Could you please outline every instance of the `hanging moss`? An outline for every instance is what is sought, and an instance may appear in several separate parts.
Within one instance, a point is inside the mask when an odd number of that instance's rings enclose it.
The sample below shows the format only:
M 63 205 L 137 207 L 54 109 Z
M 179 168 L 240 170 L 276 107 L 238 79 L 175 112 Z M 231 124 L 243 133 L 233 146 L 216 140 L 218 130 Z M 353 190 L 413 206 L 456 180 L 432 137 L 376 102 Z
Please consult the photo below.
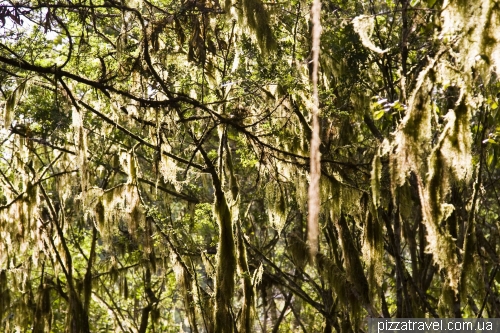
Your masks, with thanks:
M 182 182 L 178 181 L 177 174 L 179 169 L 177 165 L 173 159 L 168 157 L 162 153 L 160 156 L 160 161 L 159 166 L 160 172 L 164 179 L 166 183 L 169 183 L 173 185 L 178 192 L 182 189 Z M 170 145 L 162 144 L 161 148 L 162 152 L 170 153 L 171 149 Z
M 268 11 L 261 0 L 241 0 L 241 12 L 238 16 L 241 24 L 249 28 L 251 32 L 255 33 L 256 40 L 262 52 L 266 53 L 275 51 L 277 45 L 270 22 L 270 19 Z M 228 8 L 228 1 L 226 1 L 226 8 Z
M 298 268 L 303 269 L 308 262 L 309 257 L 308 256 L 309 250 L 307 245 L 296 233 L 290 233 L 287 239 L 288 243 L 287 250 L 294 263 Z
M 488 81 L 491 71 L 500 72 L 500 19 L 499 3 L 490 0 L 471 2 L 450 0 L 443 3 L 440 19 L 440 48 L 420 74 L 409 98 L 405 116 L 391 139 L 390 156 L 391 189 L 394 198 L 398 197 L 403 206 L 399 207 L 404 220 L 410 220 L 414 214 L 412 207 L 404 204 L 413 202 L 407 183 L 410 173 L 414 173 L 417 179 L 423 222 L 427 231 L 427 249 L 444 274 L 444 285 L 439 304 L 441 314 L 446 317 L 455 316 L 448 311 L 455 304 L 454 293 L 458 293 L 458 287 L 473 265 L 475 238 L 474 204 L 469 213 L 471 217 L 467 224 L 465 247 L 460 249 L 461 243 L 455 239 L 457 232 L 449 228 L 442 227 L 456 209 L 450 197 L 451 188 L 462 184 L 470 185 L 472 171 L 471 132 L 470 128 L 472 113 L 480 108 L 481 98 L 476 96 L 471 84 L 479 77 L 482 82 Z M 374 24 L 374 17 L 361 16 L 353 20 L 353 26 L 361 38 L 363 45 L 374 52 L 383 53 L 370 39 Z M 372 163 L 372 196 L 374 205 L 380 205 L 380 189 L 381 167 L 379 151 Z M 445 92 L 454 91 L 453 101 L 440 110 L 433 105 L 442 93 L 439 88 L 444 86 Z M 365 231 L 366 246 L 371 245 L 372 231 L 367 223 Z M 371 251 L 367 246 L 365 255 L 368 259 Z M 460 253 L 465 250 L 462 264 Z
M 441 318 L 452 318 L 456 316 L 453 312 L 454 303 L 454 299 L 456 296 L 454 290 L 450 287 L 451 283 L 444 283 L 441 292 L 438 303 L 438 313 Z
M 380 182 L 382 174 L 382 165 L 381 161 L 380 152 L 377 152 L 374 157 L 372 164 L 371 175 L 371 191 L 373 202 L 373 204 L 377 207 L 380 203 Z
M 383 266 L 384 254 L 384 248 L 383 227 L 377 217 L 375 209 L 367 209 L 364 226 L 364 239 L 362 253 L 363 251 L 363 260 L 367 267 L 367 277 L 370 293 L 370 299 L 373 301 L 379 293 L 380 288 L 382 284 L 382 278 L 384 270 Z
M 298 207 L 303 207 L 304 210 L 307 205 L 307 192 L 308 184 L 306 175 L 298 169 L 296 169 L 292 177 L 292 182 L 293 180 L 296 193 L 295 195 L 295 199 L 297 203 Z M 321 185 L 323 183 L 320 183 L 320 190 L 322 190 Z M 320 194 L 323 195 L 323 192 Z
M 87 172 L 88 174 L 87 164 L 88 166 L 88 154 L 87 137 L 86 132 L 83 126 L 84 111 L 73 106 L 72 111 L 72 117 L 74 132 L 74 139 L 75 145 L 77 149 L 77 165 L 78 165 L 82 191 L 85 192 L 89 186 L 88 177 Z
M 454 208 L 452 205 L 443 203 L 441 199 L 445 199 L 441 190 L 446 186 L 442 184 L 445 175 L 441 174 L 442 169 L 442 165 L 436 155 L 440 155 L 436 150 L 434 161 L 432 168 L 433 172 L 429 180 L 429 186 L 425 189 L 420 189 L 420 193 L 422 205 L 423 219 L 426 226 L 428 246 L 428 251 L 433 254 L 434 259 L 438 264 L 440 268 L 444 269 L 447 273 L 448 280 L 455 291 L 458 287 L 460 267 L 457 259 L 454 241 L 450 234 L 440 228 L 440 223 L 450 215 Z
M 414 200 L 414 195 L 417 193 L 413 194 L 411 192 L 417 189 L 412 189 L 410 184 L 406 183 L 404 185 L 398 188 L 399 204 L 399 210 L 401 217 L 402 221 L 411 221 L 418 217 L 416 210 L 417 206 Z
M 378 315 L 372 305 L 369 295 L 369 287 L 358 252 L 355 245 L 344 214 L 340 214 L 342 215 L 335 221 L 335 225 L 338 231 L 340 238 L 340 243 L 342 250 L 347 280 L 352 285 L 354 298 L 352 300 L 352 304 L 358 304 L 368 311 L 370 316 L 378 316 Z
M 177 258 L 173 257 L 174 265 L 174 269 L 178 285 L 183 296 L 184 304 L 190 326 L 193 330 L 193 333 L 198 333 L 196 318 L 196 306 L 197 302 L 196 299 L 198 295 L 191 273 L 187 271 L 186 266 L 181 264 Z
M 345 272 L 340 268 L 329 258 L 321 253 L 318 253 L 316 260 L 318 269 L 322 276 L 326 277 L 327 280 L 335 292 L 335 295 L 342 304 L 347 304 L 348 298 L 348 284 Z
M 374 30 L 375 24 L 375 16 L 370 15 L 370 16 L 365 15 L 361 15 L 354 18 L 352 22 L 354 29 L 359 36 L 363 45 L 364 46 L 374 52 L 381 54 L 385 53 L 389 51 L 389 49 L 383 50 L 376 46 L 371 39 Z
M 104 207 L 101 200 L 96 205 L 95 211 L 96 213 L 97 226 L 98 230 L 103 230 L 105 222 L 105 212 Z
M 491 0 L 485 1 L 472 2 L 456 1 L 448 1 L 441 14 L 442 28 L 440 38 L 451 39 L 459 35 L 458 46 L 461 51 L 455 55 L 460 64 L 464 70 L 462 75 L 470 78 L 471 68 L 479 66 L 483 67 L 486 73 L 494 69 L 498 74 L 500 70 L 499 62 L 500 46 L 498 42 L 500 39 L 499 27 L 500 23 L 498 11 L 498 2 Z M 482 55 L 482 58 L 488 60 L 485 64 L 478 63 L 477 55 Z M 487 62 L 491 61 L 491 67 Z
M 341 197 L 342 211 L 347 214 L 353 217 L 359 226 L 362 225 L 364 217 L 365 210 L 363 210 L 360 203 L 362 198 L 363 192 L 357 189 L 350 186 L 341 186 Z
M 462 117 L 468 122 L 469 115 L 462 98 L 456 110 L 450 109 L 446 115 L 447 123 L 440 138 L 429 159 L 429 173 L 424 192 L 422 195 L 423 215 L 428 231 L 429 250 L 434 254 L 434 258 L 441 268 L 447 272 L 447 277 L 453 290 L 457 291 L 460 279 L 460 266 L 456 251 L 455 241 L 447 231 L 440 228 L 441 222 L 447 219 L 455 207 L 448 203 L 451 183 L 470 179 L 471 171 L 470 133 L 469 126 L 464 126 Z M 460 118 L 457 120 L 457 113 Z
M 327 211 L 327 214 L 331 214 L 331 218 L 334 219 L 339 218 L 340 216 L 342 205 L 342 193 L 341 184 L 336 178 L 332 178 L 328 179 L 323 176 L 320 180 L 320 194 L 324 201 L 329 204 L 324 207 L 328 207 L 329 211 Z
M 285 224 L 287 215 L 287 204 L 286 197 L 283 192 L 285 191 L 280 184 L 275 182 L 271 182 L 266 185 L 265 192 L 265 201 L 270 223 L 273 228 L 280 234 Z
M 138 235 L 136 231 L 140 229 L 143 230 L 145 226 L 145 217 L 144 210 L 141 206 L 138 191 L 136 185 L 125 183 L 127 184 L 121 184 L 102 192 L 102 197 L 100 199 L 96 198 L 93 204 L 99 223 L 99 231 L 106 240 L 110 241 L 109 237 L 118 232 L 120 224 L 124 224 L 133 240 L 137 240 Z M 97 190 L 96 194 L 100 193 Z M 101 221 L 102 215 L 104 217 Z
M 433 85 L 426 76 L 433 69 L 429 67 L 424 75 L 422 73 L 417 84 L 416 92 L 411 96 L 408 107 L 408 112 L 395 135 L 393 142 L 395 150 L 391 155 L 391 185 L 393 193 L 397 187 L 402 185 L 411 171 L 415 171 L 423 178 L 427 171 L 425 159 L 429 154 L 430 150 L 430 144 L 432 137 L 431 125 L 432 111 L 430 107 L 430 98 Z

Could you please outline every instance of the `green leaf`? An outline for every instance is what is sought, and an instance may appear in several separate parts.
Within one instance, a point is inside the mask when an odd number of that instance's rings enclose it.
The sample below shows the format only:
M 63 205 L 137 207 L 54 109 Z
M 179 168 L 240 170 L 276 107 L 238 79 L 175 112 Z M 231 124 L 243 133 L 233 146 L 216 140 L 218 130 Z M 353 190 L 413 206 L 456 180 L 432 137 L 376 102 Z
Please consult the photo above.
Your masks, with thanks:
M 489 154 L 488 158 L 487 159 L 487 163 L 488 167 L 490 167 L 494 159 L 494 154 Z
M 377 120 L 381 119 L 384 116 L 385 112 L 384 110 L 378 110 L 380 111 L 375 111 L 374 114 L 374 119 Z
M 486 139 L 481 142 L 484 144 L 488 143 L 492 144 L 496 144 L 497 143 L 494 139 L 490 138 Z

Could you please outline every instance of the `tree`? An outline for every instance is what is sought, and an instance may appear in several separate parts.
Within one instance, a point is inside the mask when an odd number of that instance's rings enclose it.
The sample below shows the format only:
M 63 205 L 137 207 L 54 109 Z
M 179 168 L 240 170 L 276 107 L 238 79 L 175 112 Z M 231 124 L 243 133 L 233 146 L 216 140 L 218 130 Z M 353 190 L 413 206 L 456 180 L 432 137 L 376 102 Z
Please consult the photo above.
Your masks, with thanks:
M 487 0 L 473 5 L 457 1 L 406 1 L 322 1 L 320 51 L 317 84 L 320 129 L 319 228 L 317 250 L 308 220 L 311 136 L 315 128 L 310 126 L 314 102 L 311 2 L 292 1 L 287 5 L 259 0 L 225 1 L 105 1 L 79 2 L 5 2 L 0 5 L 0 79 L 3 130 L 1 134 L 0 245 L 0 315 L 3 331 L 32 331 L 219 332 L 344 332 L 364 330 L 364 317 L 497 317 L 498 252 L 498 100 L 498 42 L 496 4 Z

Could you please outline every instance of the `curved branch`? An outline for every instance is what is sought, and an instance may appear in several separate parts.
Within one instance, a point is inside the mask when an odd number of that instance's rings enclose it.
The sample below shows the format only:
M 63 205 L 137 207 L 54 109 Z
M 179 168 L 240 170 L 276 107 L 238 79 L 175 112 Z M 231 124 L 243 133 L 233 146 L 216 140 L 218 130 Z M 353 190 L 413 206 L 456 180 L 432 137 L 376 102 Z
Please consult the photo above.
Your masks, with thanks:
M 83 105 L 87 109 L 98 116 L 106 122 L 111 125 L 117 128 L 129 136 L 148 147 L 156 151 L 160 151 L 160 148 L 144 140 L 144 139 L 133 133 L 121 125 L 112 120 L 108 117 L 102 113 L 98 111 L 89 105 L 82 101 L 79 101 L 79 104 Z M 198 164 L 194 163 L 170 153 L 162 151 L 162 154 L 182 163 L 193 166 L 195 168 L 201 171 L 207 171 L 206 168 Z
M 196 105 L 196 101 L 192 100 L 185 96 L 177 97 L 166 100 L 151 100 L 138 97 L 126 91 L 118 89 L 111 85 L 100 82 L 87 79 L 56 67 L 45 67 L 36 65 L 29 63 L 23 59 L 14 59 L 5 57 L 0 54 L 0 62 L 1 62 L 16 68 L 30 71 L 41 74 L 51 74 L 60 78 L 65 77 L 99 90 L 109 98 L 111 97 L 109 92 L 112 92 L 135 101 L 139 102 L 140 106 L 146 107 L 153 106 L 166 106 L 173 105 L 181 101 Z

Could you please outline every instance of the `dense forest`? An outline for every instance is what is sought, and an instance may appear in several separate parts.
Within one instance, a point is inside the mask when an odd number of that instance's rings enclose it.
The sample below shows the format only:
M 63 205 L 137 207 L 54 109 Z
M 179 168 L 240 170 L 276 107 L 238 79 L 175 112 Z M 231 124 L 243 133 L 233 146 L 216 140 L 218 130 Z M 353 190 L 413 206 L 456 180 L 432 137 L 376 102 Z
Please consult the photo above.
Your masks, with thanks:
M 0 332 L 191 332 L 195 333 L 366 332 L 366 318 L 500 318 L 500 98 L 500 2 L 491 0 L 289 0 L 5 0 L 0 6 Z

